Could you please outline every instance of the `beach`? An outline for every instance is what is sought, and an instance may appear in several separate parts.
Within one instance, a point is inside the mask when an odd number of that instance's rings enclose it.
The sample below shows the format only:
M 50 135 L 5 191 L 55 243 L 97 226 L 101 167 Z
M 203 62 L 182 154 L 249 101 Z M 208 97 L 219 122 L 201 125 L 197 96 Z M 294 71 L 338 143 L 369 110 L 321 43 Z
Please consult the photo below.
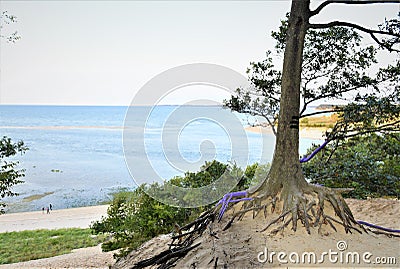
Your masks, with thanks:
M 324 135 L 327 129 L 328 128 L 316 127 L 300 127 L 299 134 L 301 139 L 302 138 L 315 139 L 322 140 L 324 139 Z M 272 128 L 271 127 L 257 126 L 252 126 L 244 128 L 246 131 L 251 132 L 258 133 L 273 134 Z
M 88 228 L 92 221 L 100 220 L 102 216 L 106 216 L 108 205 L 98 205 L 100 206 L 95 206 L 75 208 L 56 210 L 52 210 L 49 215 L 45 212 L 39 211 L 15 213 L 0 215 L 0 233 L 27 230 L 48 229 L 69 228 Z

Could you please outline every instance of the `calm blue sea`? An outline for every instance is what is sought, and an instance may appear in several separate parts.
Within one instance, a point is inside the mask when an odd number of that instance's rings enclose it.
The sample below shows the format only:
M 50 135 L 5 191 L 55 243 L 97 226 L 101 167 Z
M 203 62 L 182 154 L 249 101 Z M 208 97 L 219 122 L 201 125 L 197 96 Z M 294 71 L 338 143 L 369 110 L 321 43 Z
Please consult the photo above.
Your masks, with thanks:
M 138 107 L 128 113 L 127 122 L 132 131 L 124 137 L 128 143 L 124 151 L 130 155 L 129 171 L 124 158 L 123 137 L 123 130 L 127 107 L 95 106 L 50 106 L 0 105 L 0 135 L 11 137 L 14 141 L 23 140 L 30 149 L 24 155 L 15 157 L 20 161 L 20 167 L 26 169 L 25 183 L 15 186 L 14 190 L 21 194 L 17 197 L 7 198 L 9 212 L 28 211 L 38 210 L 51 203 L 55 209 L 94 205 L 109 199 L 112 193 L 125 188 L 133 189 L 137 186 L 132 176 L 139 182 L 159 181 L 183 174 L 186 170 L 196 171 L 205 160 L 217 159 L 224 162 L 233 161 L 245 154 L 247 163 L 253 163 L 260 160 L 262 142 L 268 151 L 266 161 L 271 161 L 274 145 L 274 136 L 269 134 L 266 140 L 260 134 L 247 132 L 232 132 L 231 127 L 238 122 L 244 126 L 253 120 L 243 115 L 226 116 L 227 111 L 216 107 L 193 107 L 159 106 L 154 108 L 146 120 L 146 125 L 143 130 L 142 112 L 148 107 Z M 309 139 L 301 139 L 300 153 L 304 153 L 311 144 L 320 141 Z M 39 200 L 28 201 L 23 198 L 52 192 Z M 149 160 L 152 169 L 144 169 L 143 160 Z M 144 152 L 139 146 L 144 144 Z M 154 172 L 159 176 L 154 178 Z

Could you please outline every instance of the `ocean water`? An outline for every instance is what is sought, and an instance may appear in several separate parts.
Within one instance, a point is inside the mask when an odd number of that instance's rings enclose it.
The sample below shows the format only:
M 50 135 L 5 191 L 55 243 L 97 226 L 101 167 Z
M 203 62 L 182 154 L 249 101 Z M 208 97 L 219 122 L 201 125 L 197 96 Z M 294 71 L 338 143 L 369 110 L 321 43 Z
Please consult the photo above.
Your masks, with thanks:
M 110 199 L 112 193 L 124 189 L 134 189 L 138 183 L 160 181 L 182 174 L 187 171 L 197 171 L 205 161 L 215 159 L 224 162 L 233 162 L 242 166 L 256 162 L 266 162 L 271 160 L 275 141 L 274 136 L 269 134 L 264 136 L 256 133 L 246 132 L 242 128 L 255 119 L 216 107 L 197 107 L 159 106 L 152 109 L 148 107 L 137 107 L 133 108 L 100 106 L 28 106 L 0 105 L 0 135 L 10 137 L 14 141 L 23 140 L 29 149 L 24 155 L 15 157 L 20 161 L 20 167 L 26 169 L 24 183 L 12 188 L 21 195 L 5 199 L 9 204 L 7 210 L 11 212 L 39 210 L 50 203 L 57 209 L 93 205 Z M 300 153 L 304 154 L 309 145 L 321 141 L 310 139 L 301 139 Z M 40 195 L 33 200 L 32 195 Z M 42 198 L 37 198 L 46 193 Z

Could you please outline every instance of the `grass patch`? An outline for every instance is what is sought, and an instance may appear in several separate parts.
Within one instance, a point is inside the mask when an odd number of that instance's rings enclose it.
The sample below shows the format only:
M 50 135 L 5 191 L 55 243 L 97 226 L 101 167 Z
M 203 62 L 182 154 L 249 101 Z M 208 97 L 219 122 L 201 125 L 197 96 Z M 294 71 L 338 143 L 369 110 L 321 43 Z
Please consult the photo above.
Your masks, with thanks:
M 5 264 L 25 261 L 56 256 L 69 253 L 74 249 L 95 246 L 105 241 L 105 235 L 100 235 L 96 236 L 91 234 L 91 229 L 68 228 L 70 229 L 44 230 L 39 230 L 15 232 L 0 233 L 0 264 Z
M 54 193 L 55 192 L 46 192 L 42 194 L 31 195 L 31 196 L 24 197 L 22 201 L 25 202 L 29 202 L 40 199 L 48 195 L 50 195 Z

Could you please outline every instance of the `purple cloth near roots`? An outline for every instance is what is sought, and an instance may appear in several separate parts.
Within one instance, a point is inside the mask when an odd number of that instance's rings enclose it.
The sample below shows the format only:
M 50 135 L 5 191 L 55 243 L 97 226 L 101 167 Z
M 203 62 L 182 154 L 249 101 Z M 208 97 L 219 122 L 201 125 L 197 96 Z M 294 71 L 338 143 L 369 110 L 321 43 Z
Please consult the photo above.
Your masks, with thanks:
M 304 163 L 309 161 L 310 160 L 321 150 L 330 142 L 327 139 L 325 142 L 312 152 L 309 156 L 301 158 L 300 161 L 300 163 Z
M 360 221 L 356 221 L 360 224 L 364 225 L 377 229 L 383 230 L 389 232 L 400 233 L 400 230 L 387 228 L 373 224 L 363 221 L 359 220 Z
M 243 201 L 250 200 L 254 199 L 252 198 L 246 197 L 232 200 L 233 197 L 246 196 L 249 194 L 245 191 L 238 191 L 240 192 L 236 192 L 225 194 L 223 197 L 216 205 L 217 206 L 222 203 L 221 208 L 218 216 L 218 220 L 221 220 L 229 204 L 229 203 Z

